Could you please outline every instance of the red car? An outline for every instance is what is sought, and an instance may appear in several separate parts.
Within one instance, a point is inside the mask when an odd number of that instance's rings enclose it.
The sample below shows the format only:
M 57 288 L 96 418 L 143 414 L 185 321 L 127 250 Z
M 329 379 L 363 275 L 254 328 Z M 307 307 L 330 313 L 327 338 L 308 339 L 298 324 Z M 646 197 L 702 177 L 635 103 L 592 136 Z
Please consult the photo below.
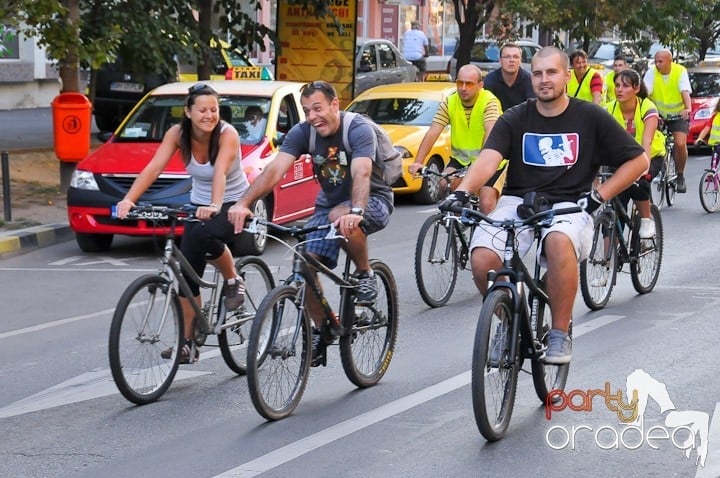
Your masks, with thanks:
M 696 67 L 688 68 L 688 74 L 692 89 L 691 97 L 692 107 L 690 118 L 690 127 L 687 142 L 688 146 L 692 147 L 700 132 L 713 115 L 715 108 L 720 97 L 720 67 Z
M 78 246 L 86 253 L 109 250 L 114 235 L 145 236 L 163 235 L 167 233 L 167 223 L 162 220 L 119 220 L 111 215 L 111 207 L 123 198 L 135 178 L 153 156 L 168 128 L 182 119 L 184 100 L 192 83 L 168 83 L 153 90 L 139 102 L 108 141 L 82 161 L 73 174 L 67 197 L 69 224 L 75 233 Z M 300 104 L 300 93 L 303 83 L 271 81 L 207 81 L 220 94 L 220 115 L 240 132 L 242 160 L 245 171 L 251 183 L 275 156 L 282 139 L 292 126 L 306 118 Z M 291 222 L 311 215 L 314 210 L 314 200 L 320 188 L 314 178 L 312 162 L 299 159 L 270 194 L 253 205 L 255 215 L 280 223 Z M 157 180 L 139 200 L 155 205 L 179 205 L 189 203 L 190 180 L 178 152 Z M 267 242 L 264 236 L 243 233 L 234 244 L 236 253 L 261 254 Z M 265 123 L 264 133 L 256 134 L 244 119 L 245 109 L 259 107 Z

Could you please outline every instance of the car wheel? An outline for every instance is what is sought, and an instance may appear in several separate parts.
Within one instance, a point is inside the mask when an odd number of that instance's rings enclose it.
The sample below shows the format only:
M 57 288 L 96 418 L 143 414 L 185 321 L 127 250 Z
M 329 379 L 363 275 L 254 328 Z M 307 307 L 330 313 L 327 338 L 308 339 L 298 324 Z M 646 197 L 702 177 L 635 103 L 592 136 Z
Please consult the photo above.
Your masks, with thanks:
M 259 234 L 251 234 L 244 231 L 240 236 L 235 239 L 232 249 L 235 255 L 260 255 L 264 252 L 267 243 L 266 228 L 258 226 Z M 264 220 L 269 220 L 271 214 L 270 211 L 269 200 L 266 198 L 262 198 L 253 203 L 250 209 L 252 210 L 254 216 Z
M 419 204 L 433 204 L 440 200 L 440 177 L 436 175 L 432 175 L 423 178 L 422 185 L 419 191 L 414 196 L 415 201 Z M 437 158 L 432 158 L 425 167 L 435 172 L 439 173 L 443 168 L 442 162 Z
M 75 233 L 77 243 L 81 250 L 85 252 L 101 252 L 109 250 L 113 239 L 113 234 L 101 234 Z

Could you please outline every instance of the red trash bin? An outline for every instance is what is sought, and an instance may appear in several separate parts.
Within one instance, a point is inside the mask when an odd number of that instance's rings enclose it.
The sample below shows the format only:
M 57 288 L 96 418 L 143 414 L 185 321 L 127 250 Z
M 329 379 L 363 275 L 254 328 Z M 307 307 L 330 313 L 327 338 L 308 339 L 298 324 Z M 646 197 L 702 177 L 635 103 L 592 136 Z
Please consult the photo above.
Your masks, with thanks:
M 77 92 L 64 92 L 54 98 L 51 104 L 52 108 L 54 149 L 59 160 L 63 161 L 78 162 L 89 154 L 91 142 L 92 106 L 89 100 L 84 94 Z

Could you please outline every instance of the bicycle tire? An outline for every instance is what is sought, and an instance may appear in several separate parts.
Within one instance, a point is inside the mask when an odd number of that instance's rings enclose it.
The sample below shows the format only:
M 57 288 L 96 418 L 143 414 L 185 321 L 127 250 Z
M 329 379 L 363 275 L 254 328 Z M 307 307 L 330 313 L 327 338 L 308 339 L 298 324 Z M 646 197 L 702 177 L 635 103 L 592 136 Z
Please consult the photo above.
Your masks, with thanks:
M 659 209 L 652 204 L 650 210 L 652 218 L 655 222 L 656 235 L 654 239 L 647 240 L 641 240 L 636 232 L 640 226 L 640 219 L 639 214 L 635 214 L 633 218 L 633 225 L 631 242 L 632 256 L 637 259 L 631 261 L 630 267 L 631 277 L 633 286 L 638 293 L 644 294 L 652 291 L 656 284 L 658 279 L 662 263 L 664 238 L 662 220 Z M 650 241 L 651 248 L 645 247 L 644 241 Z
M 155 401 L 166 392 L 173 380 L 179 366 L 180 356 L 178 352 L 183 344 L 183 323 L 178 300 L 169 280 L 157 275 L 146 275 L 138 278 L 131 283 L 122 294 L 117 305 L 111 322 L 108 351 L 111 374 L 118 389 L 124 397 L 135 404 L 142 405 Z M 160 356 L 164 350 L 172 350 L 169 360 Z M 162 324 L 162 330 L 157 329 Z
M 260 304 L 252 324 L 248 348 L 248 364 L 247 371 L 249 392 L 253 405 L 258 413 L 269 421 L 280 420 L 290 415 L 298 405 L 306 387 L 310 368 L 312 343 L 310 318 L 304 313 L 299 300 L 303 292 L 296 287 L 288 285 L 282 285 L 270 291 Z M 282 386 L 288 386 L 290 390 L 283 390 Z
M 390 267 L 378 260 L 372 260 L 371 265 L 378 282 L 378 295 L 373 304 L 365 305 L 355 304 L 355 320 L 351 333 L 340 338 L 339 345 L 341 360 L 345 374 L 352 383 L 360 388 L 366 388 L 377 384 L 384 375 L 389 366 L 393 355 L 398 332 L 399 304 L 397 286 Z
M 650 184 L 651 202 L 656 205 L 660 209 L 662 209 L 664 203 L 666 183 L 666 160 L 664 159 L 661 169 L 658 173 L 652 180 Z
M 548 405 L 547 400 L 548 394 L 553 390 L 564 390 L 566 385 L 570 363 L 560 365 L 552 364 L 546 364 L 542 358 L 537 358 L 532 360 L 532 374 L 534 387 L 537 395 L 540 401 Z M 539 299 L 537 311 L 537 317 L 533 326 L 537 341 L 543 345 L 543 350 L 547 350 L 549 332 L 552 327 L 552 316 L 549 304 Z M 569 335 L 572 336 L 572 322 L 569 328 Z M 544 289 L 542 282 L 540 287 Z
M 520 361 L 518 346 L 512 352 L 505 347 L 501 359 L 494 365 L 491 360 L 491 348 L 498 330 L 502 331 L 500 340 L 507 340 L 508 332 L 512 327 L 511 322 L 514 318 L 512 298 L 504 290 L 496 289 L 485 297 L 478 321 L 474 343 L 471 376 L 471 383 L 473 410 L 477 427 L 486 440 L 493 442 L 502 439 L 508 428 L 514 405 Z
M 247 351 L 252 321 L 262 300 L 275 286 L 272 274 L 266 263 L 257 257 L 249 256 L 240 259 L 234 264 L 238 274 L 245 281 L 245 300 L 242 306 L 233 311 L 227 311 L 224 305 L 224 293 L 219 293 L 219 303 L 217 309 L 219 317 L 224 325 L 233 324 L 231 327 L 223 328 L 218 337 L 218 342 L 222 357 L 229 368 L 239 375 L 245 375 L 247 370 Z
M 440 307 L 446 304 L 454 291 L 457 279 L 459 265 L 458 260 L 457 239 L 452 225 L 445 224 L 442 214 L 437 214 L 428 218 L 421 227 L 415 249 L 415 276 L 418 290 L 424 302 L 431 307 Z
M 669 207 L 673 205 L 675 201 L 677 190 L 677 172 L 676 165 L 673 154 L 674 154 L 674 150 L 667 153 L 670 155 L 667 164 L 667 171 L 665 185 L 665 195 L 666 203 Z
M 613 227 L 604 216 L 595 220 L 592 247 L 588 258 L 580 263 L 580 283 L 581 293 L 586 306 L 592 310 L 599 310 L 605 307 L 609 300 L 616 282 L 617 270 L 617 250 Z
M 709 213 L 713 213 L 717 211 L 720 204 L 720 197 L 719 184 L 715 172 L 711 171 L 705 171 L 700 179 L 699 188 L 700 203 L 705 211 Z

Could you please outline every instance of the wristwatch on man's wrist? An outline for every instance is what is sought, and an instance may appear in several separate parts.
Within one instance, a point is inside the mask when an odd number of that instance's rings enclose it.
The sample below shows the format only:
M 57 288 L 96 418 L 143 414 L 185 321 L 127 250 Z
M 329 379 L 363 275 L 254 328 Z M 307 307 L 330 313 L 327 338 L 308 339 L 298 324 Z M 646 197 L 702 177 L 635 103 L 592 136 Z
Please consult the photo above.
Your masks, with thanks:
M 360 207 L 354 206 L 350 208 L 350 214 L 352 214 L 362 216 L 364 215 L 364 209 Z

